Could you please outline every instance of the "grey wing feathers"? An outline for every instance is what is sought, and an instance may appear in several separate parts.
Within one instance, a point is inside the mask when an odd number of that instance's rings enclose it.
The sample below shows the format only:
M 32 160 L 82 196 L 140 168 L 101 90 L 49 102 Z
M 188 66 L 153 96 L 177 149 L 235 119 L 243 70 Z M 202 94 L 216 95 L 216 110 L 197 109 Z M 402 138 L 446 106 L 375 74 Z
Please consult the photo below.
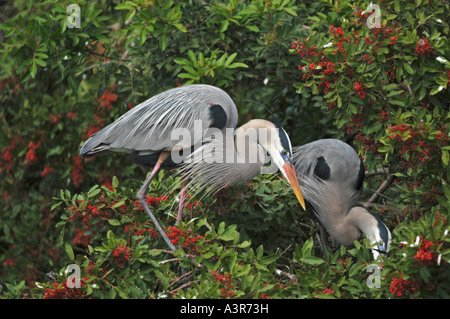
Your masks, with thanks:
M 237 110 L 232 100 L 227 93 L 216 87 L 205 85 L 189 85 L 168 90 L 156 95 L 135 107 L 120 117 L 114 122 L 93 135 L 82 146 L 80 153 L 83 157 L 90 157 L 106 151 L 123 151 L 127 152 L 140 151 L 150 154 L 166 148 L 170 148 L 177 144 L 176 140 L 172 139 L 171 133 L 176 128 L 187 128 L 193 137 L 194 121 L 200 120 L 203 128 L 208 127 L 211 123 L 209 108 L 213 104 L 222 106 L 227 116 L 227 127 L 235 127 L 237 123 Z
M 297 174 L 311 177 L 316 176 L 323 180 L 343 184 L 347 187 L 360 191 L 362 186 L 362 181 L 364 177 L 364 167 L 356 152 L 351 146 L 346 143 L 336 139 L 323 139 L 309 143 L 299 147 L 295 147 L 293 151 L 293 159 Z
M 293 149 L 293 160 L 305 200 L 313 208 L 312 212 L 325 226 L 330 224 L 329 218 L 333 216 L 339 216 L 343 212 L 347 213 L 353 206 L 358 205 L 358 199 L 362 192 L 362 187 L 364 175 L 364 167 L 362 162 L 353 148 L 349 145 L 341 141 L 334 139 L 322 139 Z

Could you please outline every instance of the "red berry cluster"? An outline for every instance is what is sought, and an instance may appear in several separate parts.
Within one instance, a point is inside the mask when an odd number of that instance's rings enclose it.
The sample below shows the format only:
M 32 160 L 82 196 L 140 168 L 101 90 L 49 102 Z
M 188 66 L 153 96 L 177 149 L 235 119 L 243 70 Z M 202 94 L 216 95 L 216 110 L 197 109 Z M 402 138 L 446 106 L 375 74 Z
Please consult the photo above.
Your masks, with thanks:
M 428 128 L 421 124 L 416 128 L 408 124 L 402 124 L 398 125 L 394 125 L 389 128 L 388 138 L 401 145 L 401 149 L 399 150 L 399 154 L 408 159 L 402 164 L 405 169 L 417 167 L 419 165 L 425 165 L 432 159 L 432 155 L 440 152 L 440 148 L 434 145 L 431 145 L 427 139 L 428 133 Z M 436 134 L 435 141 L 440 142 L 441 146 L 446 146 L 450 140 L 446 132 L 444 127 L 442 127 L 440 133 Z
M 115 266 L 119 269 L 123 268 L 123 267 L 128 259 L 129 260 L 131 256 L 131 253 L 129 247 L 121 245 L 120 245 L 113 251 L 112 256 L 113 262 Z
M 322 290 L 317 290 L 313 292 L 315 293 L 320 293 L 332 295 L 335 295 L 335 292 L 333 288 L 331 287 L 327 288 L 326 288 Z M 317 298 L 316 296 L 315 298 Z
M 438 210 L 435 214 L 435 222 L 433 223 L 433 227 L 438 223 L 441 221 L 443 221 L 443 224 L 446 225 L 447 225 L 447 218 L 442 217 L 439 211 Z
M 45 165 L 43 171 L 41 172 L 41 176 L 42 178 L 53 172 L 53 168 L 47 165 Z
M 89 124 L 87 129 L 84 130 L 82 136 L 84 138 L 88 138 L 105 126 L 105 120 L 109 115 L 112 108 L 113 104 L 117 99 L 117 94 L 113 93 L 114 89 L 114 85 L 110 88 L 105 90 L 100 98 L 98 99 L 99 105 L 94 115 L 94 119 L 95 121 Z
M 64 281 L 63 283 L 52 283 L 53 288 L 46 288 L 44 294 L 44 299 L 82 299 L 87 296 L 83 293 L 83 289 L 79 288 L 68 288 L 67 282 Z M 80 278 L 80 286 L 82 287 L 86 285 L 87 277 L 83 278 Z
M 221 289 L 221 293 L 223 298 L 231 298 L 235 296 L 235 293 L 232 291 L 233 287 L 233 280 L 232 280 L 230 275 L 228 274 L 223 275 L 218 273 L 215 271 L 211 271 L 211 273 L 214 278 L 214 282 L 216 283 L 218 282 L 222 284 L 223 286 Z
M 83 205 L 84 200 L 79 200 L 79 206 L 71 205 L 67 210 L 70 215 L 69 218 L 70 221 L 81 224 L 80 227 L 75 227 L 75 231 L 76 233 L 72 243 L 75 245 L 81 245 L 87 247 L 87 246 L 94 235 L 85 235 L 85 232 L 89 230 L 93 227 L 92 222 L 94 218 L 100 221 L 93 226 L 98 229 L 104 227 L 109 219 L 113 218 L 113 212 L 108 209 L 108 200 L 104 196 L 100 196 L 98 200 L 98 204 L 96 205 L 91 204 Z
M 128 205 L 121 205 L 114 210 L 109 207 L 116 205 L 117 201 L 110 201 L 103 195 L 97 198 L 95 205 L 92 203 L 86 204 L 86 200 L 79 200 L 77 205 L 72 205 L 66 210 L 69 214 L 69 221 L 74 222 L 75 224 L 75 236 L 73 240 L 73 245 L 80 245 L 86 247 L 90 243 L 95 233 L 105 227 L 109 227 L 107 221 L 117 217 L 117 211 L 121 214 L 126 214 L 129 208 Z M 125 226 L 124 232 L 130 240 L 132 235 L 141 236 L 146 236 L 148 235 L 152 238 L 159 238 L 159 234 L 152 228 L 151 229 L 152 224 L 148 222 L 145 225 L 149 227 L 139 227 L 137 223 L 133 221 L 131 224 Z M 157 206 L 161 204 L 161 202 L 170 200 L 167 196 L 156 197 L 147 195 L 147 203 L 151 206 Z M 142 208 L 137 200 L 133 203 L 135 208 L 142 211 Z M 88 230 L 92 230 L 92 234 L 86 236 L 85 234 Z M 137 242 L 141 241 L 143 239 L 138 237 Z M 92 224 L 95 218 L 96 224 Z
M 356 28 L 352 30 L 354 45 L 357 49 L 359 41 L 363 41 L 370 46 L 371 54 L 364 54 L 360 56 L 347 56 L 347 49 L 351 42 L 351 35 L 346 35 L 341 27 L 330 26 L 329 31 L 332 37 L 332 42 L 323 47 L 331 46 L 336 49 L 330 54 L 337 55 L 342 55 L 340 61 L 333 63 L 337 59 L 331 56 L 327 53 L 313 45 L 307 40 L 293 42 L 291 46 L 307 62 L 303 65 L 298 66 L 299 70 L 303 72 L 302 79 L 304 81 L 312 80 L 317 81 L 321 81 L 316 85 L 320 94 L 325 94 L 333 89 L 330 84 L 337 82 L 338 77 L 337 70 L 345 76 L 353 87 L 353 91 L 358 98 L 366 99 L 366 88 L 360 79 L 353 79 L 354 71 L 350 66 L 350 59 L 356 58 L 356 62 L 365 63 L 369 65 L 374 62 L 374 58 L 378 53 L 379 50 L 397 44 L 400 30 L 394 22 L 393 27 L 383 26 L 368 29 L 366 23 L 368 15 L 360 10 L 353 13 L 357 16 L 352 21 L 354 26 L 364 30 L 368 30 L 369 34 L 366 36 L 361 35 Z M 388 71 L 392 79 L 395 78 L 395 65 L 392 64 L 392 69 Z M 336 106 L 336 102 L 329 102 L 328 107 L 330 110 Z M 317 80 L 313 76 L 324 75 Z M 391 60 L 388 56 L 385 60 Z M 313 85 L 310 89 L 314 89 Z
M 16 136 L 12 137 L 13 136 L 10 137 L 11 143 L 7 147 L 2 150 L 1 155 L 0 168 L 0 172 L 8 171 L 12 169 L 14 161 L 14 155 L 13 153 L 17 145 L 20 141 L 20 136 Z
M 71 169 L 72 181 L 75 187 L 78 187 L 83 182 L 84 178 L 83 172 L 85 170 L 82 164 L 82 160 L 80 156 L 75 156 L 71 159 L 73 159 L 73 164 Z
M 366 87 L 360 84 L 359 81 L 355 81 L 354 84 L 354 90 L 357 96 L 358 96 L 362 99 L 364 99 L 366 95 L 365 91 Z
M 364 150 L 366 152 L 371 152 L 375 154 L 378 153 L 379 146 L 380 148 L 382 144 L 377 140 L 373 138 L 365 136 L 362 132 L 357 132 L 359 133 L 355 135 L 355 138 Z
M 438 256 L 439 254 L 431 249 L 435 248 L 439 243 L 439 242 L 434 243 L 428 239 L 424 239 L 420 237 L 421 243 L 419 250 L 416 254 L 414 258 L 414 260 L 418 261 L 422 267 L 424 264 L 428 265 L 432 265 L 437 263 Z
M 227 186 L 221 189 L 216 195 L 217 200 L 216 205 L 215 203 L 213 207 L 209 207 L 218 215 L 226 215 L 233 214 L 233 212 L 230 208 L 229 203 L 235 201 L 249 200 L 249 197 L 254 195 L 253 182 L 248 182 L 239 186 L 240 187 L 234 186 Z M 251 205 L 253 206 L 257 205 L 257 201 L 253 201 Z
M 30 141 L 28 145 L 28 151 L 26 155 L 26 165 L 29 166 L 38 160 L 36 152 L 36 148 L 37 150 L 41 145 L 41 141 L 36 142 Z
M 398 38 L 400 30 L 393 21 L 394 29 L 390 27 L 386 26 L 381 26 L 378 28 L 369 28 L 370 36 L 365 36 L 364 40 L 367 44 L 372 45 L 373 43 L 374 47 L 371 49 L 372 54 L 376 54 L 377 50 L 388 45 L 393 46 L 398 42 Z M 358 18 L 352 21 L 354 26 L 364 27 L 366 26 L 367 18 L 368 18 L 367 13 L 362 11 L 363 10 L 354 11 L 354 15 Z M 355 37 L 355 45 L 356 47 L 359 41 L 358 34 L 354 33 Z
M 398 297 L 405 295 L 410 295 L 415 292 L 420 288 L 419 281 L 419 280 L 404 279 L 402 278 L 404 277 L 400 276 L 398 277 L 394 277 L 391 283 L 390 284 L 390 293 Z
M 127 233 L 130 237 L 134 235 L 135 236 L 141 236 L 145 237 L 146 236 L 150 236 L 151 239 L 160 239 L 160 236 L 158 232 L 151 228 L 152 226 L 151 222 L 147 222 L 144 224 L 148 227 L 143 227 L 139 226 L 136 222 L 132 222 L 132 224 L 128 225 L 125 226 L 125 233 Z M 144 238 L 137 238 L 136 243 L 140 242 Z
M 346 51 L 343 47 L 344 43 L 350 43 L 350 36 L 345 37 L 343 30 L 339 27 L 335 28 L 332 24 L 329 29 L 329 31 L 333 36 L 333 44 L 338 48 L 334 52 L 335 55 L 339 51 L 343 54 L 344 58 L 344 62 L 345 61 L 346 55 Z
M 307 72 L 303 73 L 302 80 L 307 80 L 311 77 L 318 75 L 325 75 L 319 80 L 321 81 L 318 85 L 319 92 L 327 93 L 330 88 L 330 81 L 336 82 L 337 78 L 332 77 L 336 74 L 335 64 L 327 59 L 324 54 L 323 50 L 318 50 L 316 46 L 310 44 L 308 40 L 302 41 L 296 41 L 292 43 L 291 47 L 296 50 L 299 55 L 306 58 L 309 62 L 307 68 Z M 336 44 L 340 44 L 338 50 L 342 50 L 342 41 L 337 41 Z M 307 67 L 299 65 L 298 68 L 300 71 Z M 319 60 L 316 62 L 312 62 L 318 58 Z
M 102 221 L 106 221 L 113 218 L 113 214 L 108 208 L 109 203 L 107 198 L 102 195 L 102 196 L 97 199 L 97 205 L 90 204 L 84 205 L 85 200 L 80 200 L 78 204 L 82 204 L 78 206 L 71 205 L 68 209 L 71 214 L 68 218 L 72 221 L 80 221 L 83 225 L 87 227 L 91 226 L 92 221 L 94 218 L 98 218 Z
M 155 197 L 153 196 L 147 195 L 146 199 L 149 206 L 158 206 L 164 201 L 168 201 L 170 197 L 166 196 Z M 134 204 L 142 209 L 142 207 L 139 202 L 139 201 L 136 200 Z
M 169 228 L 166 232 L 167 236 L 171 241 L 173 245 L 177 245 L 181 243 L 181 247 L 189 254 L 199 254 L 199 250 L 204 247 L 205 243 L 199 247 L 197 247 L 198 242 L 203 238 L 207 237 L 203 235 L 197 235 L 190 230 L 185 231 L 173 226 L 169 226 Z
M 417 55 L 429 57 L 435 53 L 435 51 L 430 45 L 430 41 L 425 38 L 421 38 L 416 45 L 415 52 Z

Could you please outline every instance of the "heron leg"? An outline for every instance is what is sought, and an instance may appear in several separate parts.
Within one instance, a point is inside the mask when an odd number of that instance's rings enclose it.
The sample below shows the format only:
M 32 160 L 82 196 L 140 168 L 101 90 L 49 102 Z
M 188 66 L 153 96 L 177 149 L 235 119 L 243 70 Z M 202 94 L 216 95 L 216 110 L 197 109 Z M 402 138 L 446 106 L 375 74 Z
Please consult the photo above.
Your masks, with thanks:
M 179 223 L 182 217 L 184 206 L 186 195 L 186 191 L 187 193 L 186 187 L 188 182 L 187 180 L 183 180 L 181 183 L 180 201 L 179 204 L 178 212 L 175 224 L 175 227 Z
M 136 196 L 139 202 L 144 210 L 148 215 L 157 229 L 160 234 L 171 250 L 171 251 L 175 251 L 175 246 L 171 242 L 162 228 L 148 205 L 146 197 L 147 192 L 150 184 L 152 180 L 157 173 L 160 169 L 162 162 L 171 154 L 166 152 L 162 152 L 158 159 L 158 160 L 150 175 L 146 180 L 138 192 Z

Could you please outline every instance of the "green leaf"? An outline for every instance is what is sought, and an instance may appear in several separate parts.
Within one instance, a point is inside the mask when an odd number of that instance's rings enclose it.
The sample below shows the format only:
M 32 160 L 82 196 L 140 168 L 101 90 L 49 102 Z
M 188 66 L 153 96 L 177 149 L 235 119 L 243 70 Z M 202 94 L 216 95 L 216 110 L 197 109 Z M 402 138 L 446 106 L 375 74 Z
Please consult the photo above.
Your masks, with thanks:
M 111 219 L 107 221 L 109 222 L 109 224 L 113 226 L 117 226 L 121 225 L 121 222 L 119 220 L 115 219 Z
M 384 89 L 388 91 L 392 90 L 398 87 L 398 84 L 394 83 L 384 86 Z
M 217 232 L 218 236 L 220 236 L 224 233 L 225 229 L 225 222 L 221 222 L 219 225 Z
M 442 91 L 443 87 L 444 86 L 436 86 L 430 91 L 430 95 L 434 95 L 439 92 Z
M 219 235 L 219 239 L 226 241 L 229 241 L 234 239 L 236 231 L 235 228 L 236 230 L 237 225 L 230 225 L 222 235 Z M 220 225 L 219 227 L 219 232 L 220 230 Z
M 254 32 L 260 32 L 260 28 L 259 30 L 258 26 L 254 25 L 247 25 L 246 28 L 251 31 Z
M 219 32 L 221 32 L 221 33 L 226 31 L 229 25 L 229 20 L 223 20 L 221 24 L 221 26 Z
M 119 288 L 120 287 L 115 286 L 114 289 L 122 299 L 128 299 L 128 297 L 124 291 Z
M 413 75 L 415 73 L 412 67 L 408 63 L 404 62 L 403 65 L 404 69 L 410 74 Z
M 208 252 L 206 253 L 201 255 L 204 259 L 208 259 L 214 256 L 214 253 L 212 252 Z
M 132 9 L 136 6 L 138 5 L 138 4 L 131 1 L 126 1 L 117 5 L 116 5 L 115 9 L 118 10 L 128 10 Z
M 324 261 L 324 260 L 318 257 L 312 256 L 305 256 L 307 257 L 303 257 L 299 260 L 301 261 L 311 265 L 319 265 L 325 262 Z
M 161 51 L 163 51 L 167 48 L 168 44 L 168 39 L 166 35 L 164 34 L 160 36 L 159 40 L 159 44 Z
M 72 248 L 70 244 L 69 243 L 65 243 L 65 250 L 67 254 L 70 259 L 74 260 L 74 253 Z
M 231 64 L 237 55 L 237 53 L 234 53 L 230 55 L 227 59 L 224 66 L 227 67 Z
M 37 71 L 37 67 L 35 62 L 33 60 L 33 64 L 32 62 L 30 69 L 30 74 L 32 78 L 35 78 Z
M 123 199 L 113 205 L 112 208 L 116 208 L 121 206 L 125 204 L 125 199 Z
M 302 257 L 310 256 L 313 246 L 314 242 L 312 237 L 311 237 L 304 243 L 301 251 L 302 253 Z
M 180 31 L 184 33 L 188 32 L 187 31 L 186 27 L 183 24 L 177 23 L 173 25 Z
M 389 103 L 391 103 L 391 104 L 400 106 L 404 107 L 405 105 L 406 104 L 402 101 L 398 100 L 390 100 Z
M 272 254 L 273 255 L 266 256 L 261 259 L 261 263 L 263 263 L 265 265 L 271 264 L 272 263 L 279 259 L 280 255 Z
M 446 166 L 448 165 L 449 161 L 449 152 L 445 150 L 442 150 L 442 156 L 441 156 L 443 164 Z
M 228 68 L 237 68 L 239 67 L 248 68 L 248 65 L 245 64 L 240 62 L 235 62 L 237 63 L 234 63 L 228 66 Z
M 286 7 L 288 8 L 284 8 L 284 11 L 293 16 L 297 16 L 297 14 L 293 9 Z
M 119 186 L 119 182 L 117 177 L 115 176 L 113 176 L 112 183 L 113 188 L 115 189 Z

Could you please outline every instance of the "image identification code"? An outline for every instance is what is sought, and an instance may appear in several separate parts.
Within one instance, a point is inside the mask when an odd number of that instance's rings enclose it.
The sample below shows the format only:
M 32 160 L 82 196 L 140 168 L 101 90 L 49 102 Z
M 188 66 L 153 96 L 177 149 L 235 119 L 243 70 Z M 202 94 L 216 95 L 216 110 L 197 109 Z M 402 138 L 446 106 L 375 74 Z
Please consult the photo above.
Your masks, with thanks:
M 269 314 L 269 308 L 268 304 L 242 303 L 234 303 L 226 304 L 224 308 L 223 306 L 218 307 L 214 306 L 198 305 L 192 305 L 188 303 L 187 305 L 181 306 L 180 313 L 183 314 L 207 314 L 205 315 L 210 316 L 215 312 L 226 314 Z

